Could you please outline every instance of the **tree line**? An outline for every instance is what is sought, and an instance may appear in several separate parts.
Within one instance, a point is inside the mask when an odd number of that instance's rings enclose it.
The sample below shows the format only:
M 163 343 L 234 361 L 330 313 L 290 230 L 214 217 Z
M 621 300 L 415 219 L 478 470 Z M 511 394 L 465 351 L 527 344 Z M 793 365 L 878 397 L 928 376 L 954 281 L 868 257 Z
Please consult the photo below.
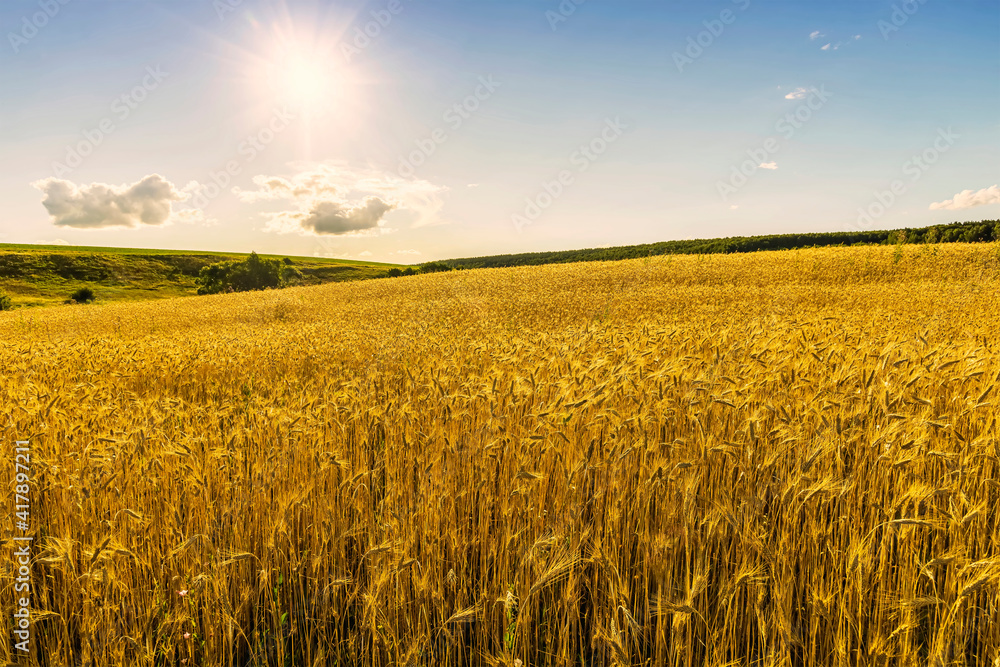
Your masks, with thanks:
M 561 251 L 512 254 L 445 260 L 446 264 L 454 268 L 489 268 L 591 261 L 608 261 L 674 254 L 718 254 L 833 246 L 916 244 L 930 244 L 956 242 L 979 243 L 1000 240 L 1000 220 L 988 220 L 977 222 L 951 223 L 919 228 L 884 230 L 791 234 L 668 241 L 649 244 Z

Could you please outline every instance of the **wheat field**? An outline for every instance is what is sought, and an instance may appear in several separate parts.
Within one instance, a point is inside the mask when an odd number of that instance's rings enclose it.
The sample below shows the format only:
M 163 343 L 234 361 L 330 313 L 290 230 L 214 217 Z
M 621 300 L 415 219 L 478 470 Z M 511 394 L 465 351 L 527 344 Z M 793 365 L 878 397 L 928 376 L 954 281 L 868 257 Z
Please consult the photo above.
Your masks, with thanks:
M 470 271 L 253 293 L 0 314 L 0 418 L 7 452 L 16 440 L 31 441 L 32 651 L 27 664 L 71 666 L 429 665 L 1000 666 L 1000 438 L 996 409 L 1000 378 L 1000 247 L 950 245 L 840 248 Z M 5 611 L 14 607 L 14 462 L 7 453 L 2 596 Z M 11 613 L 0 616 L 4 638 L 12 635 Z M 6 640 L 0 658 L 20 660 Z

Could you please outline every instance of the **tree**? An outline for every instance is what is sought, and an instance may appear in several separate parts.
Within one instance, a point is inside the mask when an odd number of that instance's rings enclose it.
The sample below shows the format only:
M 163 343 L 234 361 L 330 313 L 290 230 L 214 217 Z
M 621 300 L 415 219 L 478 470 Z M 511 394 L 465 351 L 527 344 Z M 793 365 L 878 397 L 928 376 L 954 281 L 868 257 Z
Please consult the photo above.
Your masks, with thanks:
M 0 292 L 0 311 L 12 310 L 13 306 L 12 301 L 8 295 L 4 293 Z
M 442 262 L 430 262 L 422 265 L 419 269 L 420 273 L 426 273 L 447 272 L 453 270 L 452 267 Z
M 197 279 L 199 285 L 198 294 L 202 295 L 233 291 L 239 292 L 281 287 L 285 285 L 281 261 L 261 258 L 253 251 L 246 260 L 241 261 L 237 260 L 212 264 L 202 268 Z

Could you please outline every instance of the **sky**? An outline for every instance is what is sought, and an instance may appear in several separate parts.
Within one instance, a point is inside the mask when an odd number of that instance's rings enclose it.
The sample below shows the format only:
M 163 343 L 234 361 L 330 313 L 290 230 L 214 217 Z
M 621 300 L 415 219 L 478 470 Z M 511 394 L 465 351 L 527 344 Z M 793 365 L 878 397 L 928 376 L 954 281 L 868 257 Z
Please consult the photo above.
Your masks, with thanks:
M 883 229 L 1000 217 L 1000 3 L 996 0 L 658 0 L 344 0 L 3 0 L 0 11 L 0 243 L 36 243 L 273 253 L 411 263 L 450 258 L 744 235 Z

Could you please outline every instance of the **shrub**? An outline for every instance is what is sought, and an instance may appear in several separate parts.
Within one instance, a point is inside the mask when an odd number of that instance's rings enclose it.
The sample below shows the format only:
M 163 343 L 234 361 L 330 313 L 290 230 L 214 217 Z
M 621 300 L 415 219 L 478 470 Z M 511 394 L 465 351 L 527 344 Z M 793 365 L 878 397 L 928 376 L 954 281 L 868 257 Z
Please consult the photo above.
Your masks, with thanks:
M 392 268 L 388 270 L 387 275 L 389 277 L 399 277 L 403 275 L 403 271 L 398 268 Z
M 8 295 L 4 293 L 0 292 L 0 311 L 12 310 L 13 306 L 12 301 Z
M 73 293 L 70 297 L 71 300 L 77 303 L 83 304 L 93 302 L 96 298 L 92 289 L 88 287 L 82 287 Z
M 241 261 L 237 260 L 212 264 L 202 268 L 197 279 L 199 295 L 233 291 L 238 292 L 260 290 L 285 286 L 285 279 L 282 273 L 282 266 L 280 260 L 262 259 L 253 251 L 246 260 Z
M 288 284 L 300 282 L 304 279 L 304 275 L 300 270 L 293 266 L 285 265 L 281 271 L 281 278 L 284 284 Z

